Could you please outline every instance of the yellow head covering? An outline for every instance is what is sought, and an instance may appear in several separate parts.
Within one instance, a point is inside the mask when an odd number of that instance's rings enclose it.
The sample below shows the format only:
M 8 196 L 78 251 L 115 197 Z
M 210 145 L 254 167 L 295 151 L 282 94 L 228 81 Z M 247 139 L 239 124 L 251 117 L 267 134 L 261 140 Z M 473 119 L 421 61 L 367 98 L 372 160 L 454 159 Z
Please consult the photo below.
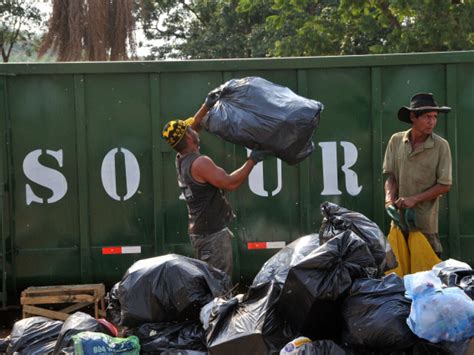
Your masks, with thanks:
M 182 140 L 186 133 L 188 126 L 187 122 L 182 120 L 172 120 L 166 124 L 162 132 L 163 137 L 168 143 L 173 148 Z

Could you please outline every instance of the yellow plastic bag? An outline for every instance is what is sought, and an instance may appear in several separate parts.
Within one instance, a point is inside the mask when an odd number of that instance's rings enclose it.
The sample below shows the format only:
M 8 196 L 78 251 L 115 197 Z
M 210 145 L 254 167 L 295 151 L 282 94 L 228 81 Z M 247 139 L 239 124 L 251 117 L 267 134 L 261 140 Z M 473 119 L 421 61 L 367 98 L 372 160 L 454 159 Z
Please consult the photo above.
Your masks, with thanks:
M 410 273 L 410 252 L 406 241 L 404 236 L 399 227 L 392 225 L 388 236 L 388 240 L 395 255 L 398 263 L 398 266 L 395 268 L 387 271 L 386 274 L 394 272 L 401 277 L 405 275 Z
M 415 232 L 410 232 L 408 240 L 408 246 L 410 253 L 410 262 L 411 266 L 410 270 L 412 274 L 417 272 L 431 270 L 433 266 L 441 262 L 441 260 L 435 253 L 427 239 L 422 232 L 417 231 Z

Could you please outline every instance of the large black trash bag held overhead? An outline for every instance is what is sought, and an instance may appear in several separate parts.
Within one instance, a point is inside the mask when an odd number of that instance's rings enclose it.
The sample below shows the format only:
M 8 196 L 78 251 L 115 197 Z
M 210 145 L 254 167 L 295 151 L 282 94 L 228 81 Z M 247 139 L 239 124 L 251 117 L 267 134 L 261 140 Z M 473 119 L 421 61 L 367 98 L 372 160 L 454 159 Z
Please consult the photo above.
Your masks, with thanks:
M 205 128 L 210 132 L 217 135 L 227 141 L 253 149 L 269 150 L 279 158 L 292 165 L 299 162 L 311 154 L 315 150 L 312 137 L 318 125 L 323 105 L 319 102 L 299 96 L 288 88 L 273 83 L 259 77 L 248 77 L 240 79 L 233 79 L 220 86 L 217 90 L 221 97 L 209 113 L 209 117 L 204 123 Z
M 331 239 L 326 243 L 315 250 L 290 269 L 278 302 L 278 309 L 284 318 L 295 329 L 301 331 L 312 340 L 324 339 L 333 339 L 338 336 L 340 324 L 340 302 L 348 291 L 354 279 L 368 276 L 368 269 L 375 267 L 374 259 L 366 243 L 354 233 L 348 230 Z
M 175 254 L 161 256 L 137 261 L 127 271 L 119 285 L 118 293 L 121 309 L 121 325 L 136 326 L 145 323 L 154 323 L 172 321 L 182 321 L 192 319 L 199 319 L 200 308 L 216 297 L 226 294 L 231 288 L 231 280 L 225 273 L 202 261 Z
M 379 269 L 380 273 L 384 271 L 392 269 L 397 266 L 396 259 L 384 234 L 375 223 L 359 212 L 355 212 L 330 202 L 325 202 L 320 205 L 323 221 L 319 232 L 321 245 L 345 230 L 351 230 L 366 242 L 372 254 Z
M 8 355 L 17 353 L 18 354 L 23 354 L 44 353 L 48 353 L 48 350 L 51 350 L 51 343 L 55 341 L 59 334 L 63 323 L 62 321 L 54 320 L 49 319 L 49 318 L 36 316 L 19 320 L 14 325 L 9 340 L 9 344 L 6 352 Z
M 264 264 L 255 278 L 252 285 L 255 286 L 262 283 L 273 281 L 282 286 L 285 282 L 289 269 L 309 254 L 320 246 L 319 238 L 319 234 L 311 234 L 299 238 L 286 246 L 268 260 Z
M 417 339 L 408 326 L 406 321 L 410 313 L 411 301 L 404 297 L 405 290 L 403 279 L 393 273 L 381 279 L 361 279 L 355 280 L 350 290 L 349 296 L 345 299 L 342 306 L 343 322 L 342 340 L 350 346 L 373 350 L 388 351 L 395 351 L 408 348 L 414 344 Z

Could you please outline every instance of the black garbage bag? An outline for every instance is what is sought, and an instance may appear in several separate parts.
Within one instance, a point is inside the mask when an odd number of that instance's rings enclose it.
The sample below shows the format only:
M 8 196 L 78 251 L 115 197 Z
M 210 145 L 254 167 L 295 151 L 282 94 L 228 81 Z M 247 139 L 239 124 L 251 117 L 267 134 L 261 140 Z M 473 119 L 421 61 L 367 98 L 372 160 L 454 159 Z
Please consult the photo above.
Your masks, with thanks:
M 296 264 L 305 257 L 320 246 L 319 238 L 319 234 L 311 234 L 299 238 L 286 246 L 268 260 L 264 264 L 255 278 L 252 285 L 256 286 L 259 284 L 273 281 L 282 286 L 285 282 L 290 268 Z
M 383 271 L 390 270 L 397 266 L 396 258 L 384 234 L 376 224 L 361 213 L 355 212 L 330 202 L 325 202 L 320 206 L 323 217 L 323 221 L 319 232 L 320 236 L 320 243 L 323 244 L 333 237 L 346 230 L 350 230 L 356 234 L 366 242 L 374 258 L 379 270 L 379 274 L 382 275 Z
M 412 352 L 408 355 L 469 355 L 474 354 L 474 338 L 473 338 L 462 341 L 456 342 L 445 342 L 433 343 L 423 339 L 419 339 L 413 347 Z M 471 341 L 473 345 L 470 347 Z
M 259 77 L 247 77 L 242 79 L 233 79 L 225 83 L 215 90 L 220 96 L 219 100 L 209 113 L 209 118 L 203 123 L 206 129 L 227 141 L 244 146 L 251 149 L 255 148 L 272 151 L 275 155 L 289 164 L 296 164 L 311 154 L 315 150 L 312 138 L 320 119 L 320 113 L 323 109 L 323 105 L 319 102 L 302 97 L 296 94 L 288 88 L 275 84 Z
M 320 340 L 304 344 L 292 351 L 286 348 L 282 350 L 281 354 L 291 353 L 293 355 L 349 355 L 349 353 L 347 352 L 332 340 Z M 284 352 L 285 349 L 288 352 Z
M 270 282 L 250 287 L 246 295 L 239 295 L 228 301 L 219 308 L 219 312 L 214 318 L 210 320 L 209 327 L 206 331 L 208 351 L 212 354 L 244 354 L 248 353 L 257 354 L 279 353 L 280 349 L 290 340 L 295 337 L 295 333 L 281 320 L 276 311 L 275 305 L 280 289 L 275 283 Z
M 341 315 L 340 310 L 340 302 L 350 288 L 354 279 L 368 276 L 368 269 L 375 267 L 374 259 L 366 243 L 353 232 L 348 230 L 334 237 L 308 255 L 297 264 L 290 269 L 278 302 L 278 308 L 284 319 L 295 329 L 300 331 L 306 336 L 313 340 L 328 339 L 337 339 L 340 332 Z
M 60 332 L 63 322 L 58 320 L 54 320 L 44 317 L 37 316 L 33 317 L 27 318 L 15 322 L 11 333 L 9 337 L 9 343 L 6 352 L 8 355 L 16 353 L 24 354 L 37 353 L 43 349 L 50 349 L 50 342 L 55 342 Z M 49 353 L 47 351 L 42 353 Z
M 111 326 L 106 320 L 97 320 L 88 314 L 81 312 L 76 312 L 69 316 L 61 327 L 57 342 L 53 352 L 54 355 L 61 354 L 66 349 L 73 347 L 73 342 L 72 337 L 77 334 L 84 331 L 98 332 L 113 336 L 117 336 L 116 329 L 111 328 Z
M 107 319 L 111 320 L 114 324 L 120 324 L 121 318 L 121 313 L 120 302 L 118 296 L 118 289 L 120 282 L 117 282 L 111 289 L 107 296 L 107 307 L 106 309 Z
M 0 354 L 5 353 L 10 343 L 10 337 L 5 337 L 7 338 L 0 338 Z
M 134 335 L 138 337 L 140 341 L 142 354 L 161 354 L 166 351 L 188 351 L 207 352 L 206 340 L 203 328 L 199 320 L 192 320 L 179 323 L 175 322 L 153 323 L 146 323 L 137 328 L 127 329 L 127 336 Z
M 38 355 L 51 354 L 53 351 L 55 347 L 56 341 L 56 339 L 51 339 L 53 340 L 46 341 L 42 343 L 33 344 L 33 345 L 26 347 L 22 353 L 23 354 L 34 355 Z
M 118 292 L 121 309 L 121 325 L 134 327 L 144 323 L 155 323 L 199 319 L 200 308 L 216 297 L 222 296 L 231 289 L 231 281 L 228 275 L 202 261 L 175 254 L 161 256 L 137 261 L 127 271 L 119 285 Z
M 342 304 L 343 324 L 342 341 L 350 346 L 382 351 L 394 351 L 408 348 L 414 344 L 418 339 L 409 328 L 406 321 L 410 313 L 411 301 L 404 297 L 405 289 L 403 279 L 393 273 L 380 279 L 361 279 L 355 280 L 350 290 L 349 295 Z

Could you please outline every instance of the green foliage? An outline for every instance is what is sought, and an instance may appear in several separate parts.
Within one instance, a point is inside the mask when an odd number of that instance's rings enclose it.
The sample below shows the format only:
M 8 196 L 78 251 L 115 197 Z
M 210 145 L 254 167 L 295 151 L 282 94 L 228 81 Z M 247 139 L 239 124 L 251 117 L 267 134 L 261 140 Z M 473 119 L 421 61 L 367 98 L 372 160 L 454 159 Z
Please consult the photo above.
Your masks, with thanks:
M 254 1 L 251 8 L 243 4 L 239 4 L 239 0 L 197 0 L 191 1 L 141 0 L 141 9 L 140 18 L 147 39 L 157 40 L 163 44 L 152 47 L 152 55 L 147 59 L 158 58 L 191 58 L 195 59 L 210 58 L 255 57 L 267 56 L 268 48 L 275 40 L 273 34 L 264 28 L 265 20 L 272 12 L 266 1 Z
M 31 49 L 31 44 L 34 43 L 33 39 L 35 26 L 39 26 L 41 22 L 41 17 L 39 9 L 35 6 L 38 1 L 30 0 L 3 0 L 0 4 L 0 48 L 3 62 L 8 62 L 13 49 L 16 44 L 20 43 L 25 50 L 26 54 L 30 53 Z
M 165 44 L 154 48 L 152 57 L 209 58 L 287 56 L 332 55 L 464 50 L 474 49 L 474 0 L 422 0 L 418 1 L 400 0 L 202 0 L 140 0 L 142 8 L 141 19 L 148 39 L 159 39 Z

